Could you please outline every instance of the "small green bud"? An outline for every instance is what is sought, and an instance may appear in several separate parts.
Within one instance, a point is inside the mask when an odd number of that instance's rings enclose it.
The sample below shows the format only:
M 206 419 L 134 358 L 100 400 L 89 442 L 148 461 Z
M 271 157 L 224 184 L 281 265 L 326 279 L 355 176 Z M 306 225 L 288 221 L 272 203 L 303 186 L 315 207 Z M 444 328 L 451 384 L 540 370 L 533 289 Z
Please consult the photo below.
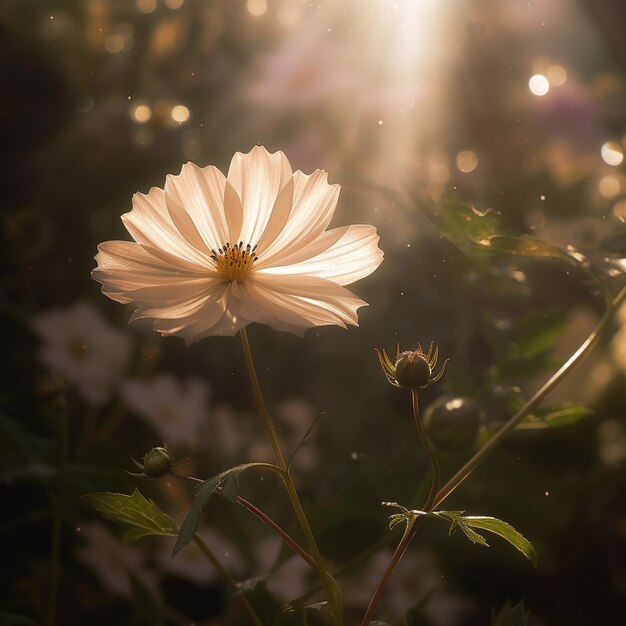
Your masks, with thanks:
M 174 455 L 170 449 L 165 447 L 155 447 L 145 454 L 143 461 L 144 472 L 151 478 L 157 478 L 167 473 L 171 468 L 175 461 Z
M 429 437 L 435 446 L 444 452 L 457 453 L 468 451 L 475 443 L 483 416 L 483 412 L 479 404 L 471 398 L 465 397 L 443 396 L 428 407 L 424 414 L 424 426 Z
M 141 463 L 137 462 L 131 455 L 132 462 L 141 470 L 141 473 L 135 473 L 127 472 L 129 475 L 147 480 L 154 480 L 170 472 L 171 468 L 177 465 L 180 461 L 176 459 L 174 453 L 165 441 L 162 446 L 153 448 L 144 455 Z
M 399 386 L 411 389 L 415 389 L 427 386 L 431 378 L 431 369 L 427 360 L 424 355 L 418 352 L 407 351 L 400 354 L 395 362 L 395 378 Z
M 426 387 L 440 380 L 444 373 L 449 358 L 445 360 L 439 372 L 434 376 L 434 370 L 438 362 L 439 348 L 431 341 L 428 351 L 424 352 L 419 342 L 416 351 L 405 351 L 401 353 L 398 345 L 394 364 L 390 359 L 385 350 L 377 351 L 379 360 L 384 373 L 389 383 L 396 387 L 405 388 L 415 390 Z

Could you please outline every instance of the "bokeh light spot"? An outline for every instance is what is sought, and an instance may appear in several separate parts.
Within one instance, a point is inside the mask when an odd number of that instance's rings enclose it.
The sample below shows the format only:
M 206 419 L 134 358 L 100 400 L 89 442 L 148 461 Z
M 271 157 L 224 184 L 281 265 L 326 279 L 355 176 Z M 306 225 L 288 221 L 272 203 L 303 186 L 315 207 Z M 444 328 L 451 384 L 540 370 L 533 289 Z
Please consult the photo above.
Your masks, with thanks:
M 609 165 L 613 166 L 617 166 L 621 164 L 624 159 L 624 155 L 622 150 L 619 144 L 612 141 L 610 141 L 603 144 L 601 148 L 601 155 L 603 160 Z
M 131 116 L 134 121 L 138 123 L 145 123 L 149 121 L 152 116 L 152 112 L 151 108 L 147 105 L 143 104 L 138 104 L 132 108 L 131 112 Z
M 546 76 L 551 86 L 562 86 L 566 82 L 567 78 L 567 72 L 563 66 L 559 65 L 552 65 L 547 69 Z
M 598 189 L 601 195 L 606 198 L 610 198 L 615 196 L 620 193 L 621 187 L 620 179 L 616 176 L 611 174 L 609 174 L 602 177 L 599 181 L 598 185 Z
M 266 0 L 248 0 L 246 7 L 249 13 L 254 16 L 260 16 L 266 13 L 267 9 L 267 4 Z
M 157 3 L 156 0 L 136 0 L 136 5 L 138 10 L 143 13 L 147 14 L 153 12 L 156 8 Z
M 184 105 L 175 105 L 171 110 L 171 118 L 176 122 L 181 124 L 187 122 L 190 117 L 190 110 Z
M 542 96 L 546 95 L 549 91 L 550 85 L 549 81 L 547 77 L 541 74 L 534 74 L 529 80 L 529 88 L 532 93 L 537 96 Z
M 475 152 L 468 150 L 464 150 L 459 152 L 456 158 L 456 165 L 459 170 L 464 173 L 468 173 L 474 171 L 478 164 L 478 158 Z

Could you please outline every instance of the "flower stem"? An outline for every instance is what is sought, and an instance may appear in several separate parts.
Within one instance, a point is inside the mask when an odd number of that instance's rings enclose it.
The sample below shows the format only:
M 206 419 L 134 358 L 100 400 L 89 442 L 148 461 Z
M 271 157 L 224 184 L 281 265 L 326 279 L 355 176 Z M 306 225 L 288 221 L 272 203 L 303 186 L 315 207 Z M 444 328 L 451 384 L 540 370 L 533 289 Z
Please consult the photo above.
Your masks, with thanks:
M 426 450 L 430 461 L 432 473 L 432 482 L 429 494 L 423 508 L 427 510 L 432 506 L 439 488 L 440 476 L 440 470 L 438 461 L 426 432 L 420 416 L 418 394 L 414 388 L 412 391 L 412 407 L 416 425 L 423 445 Z
M 315 570 L 315 561 L 294 539 L 275 522 L 261 510 L 249 501 L 240 496 L 236 496 L 236 502 L 254 515 L 262 522 L 270 528 L 297 554 Z M 171 470 L 169 474 L 178 478 L 197 483 L 205 482 L 198 478 L 181 474 Z
M 564 364 L 526 403 L 523 407 L 502 426 L 492 437 L 434 496 L 431 503 L 423 508 L 428 513 L 439 505 L 469 476 L 484 459 L 502 440 L 511 431 L 552 391 L 591 350 L 609 325 L 616 311 L 626 301 L 626 287 L 624 287 L 615 298 L 611 301 L 599 323 L 585 341 Z M 420 517 L 412 523 L 408 523 L 403 536 L 376 590 L 373 595 L 361 626 L 367 626 L 374 612 L 386 585 L 416 532 L 419 521 L 424 517 Z
M 247 368 L 259 414 L 261 418 L 268 438 L 273 449 L 277 464 L 283 472 L 283 481 L 302 530 L 311 551 L 316 570 L 325 590 L 336 626 L 340 626 L 343 622 L 341 601 L 335 588 L 336 583 L 331 578 L 325 566 L 313 533 L 298 495 L 287 464 L 282 453 L 272 424 L 264 402 L 251 351 L 246 328 L 242 327 L 240 334 Z
M 194 541 L 206 557 L 218 571 L 222 577 L 227 583 L 233 592 L 238 592 L 239 590 L 235 581 L 199 535 L 195 533 Z M 248 615 L 252 624 L 256 626 L 263 626 L 255 611 L 243 592 L 236 595 L 242 604 L 244 609 Z

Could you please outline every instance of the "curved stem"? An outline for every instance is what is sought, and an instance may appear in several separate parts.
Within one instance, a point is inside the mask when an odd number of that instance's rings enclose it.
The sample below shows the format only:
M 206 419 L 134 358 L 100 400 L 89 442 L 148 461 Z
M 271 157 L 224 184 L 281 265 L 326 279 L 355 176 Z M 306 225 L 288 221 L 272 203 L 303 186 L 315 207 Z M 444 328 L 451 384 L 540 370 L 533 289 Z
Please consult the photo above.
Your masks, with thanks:
M 431 511 L 445 500 L 476 468 L 480 463 L 502 440 L 509 433 L 544 399 L 547 394 L 555 388 L 588 353 L 595 346 L 603 332 L 609 325 L 616 311 L 626 299 L 626 288 L 625 286 L 609 305 L 600 321 L 586 340 L 563 365 L 527 402 L 524 406 L 501 427 L 494 435 L 435 495 L 429 505 L 424 508 L 426 512 Z M 371 600 L 364 618 L 362 622 L 362 626 L 368 625 L 385 587 L 416 532 L 420 518 L 412 524 L 408 524 L 404 534 Z
M 484 459 L 502 440 L 512 430 L 569 374 L 573 367 L 579 363 L 597 343 L 604 330 L 608 327 L 616 311 L 626 299 L 626 286 L 611 302 L 600 321 L 586 340 L 563 365 L 526 403 L 521 409 L 504 424 L 482 448 L 475 453 L 472 457 L 442 488 L 435 496 L 433 508 L 442 502 L 465 480 Z
M 412 390 L 412 404 L 413 412 L 417 429 L 424 447 L 428 455 L 430 461 L 432 473 L 432 482 L 428 497 L 424 505 L 424 509 L 427 510 L 432 506 L 439 488 L 440 476 L 440 470 L 438 461 L 428 437 L 426 433 L 420 416 L 418 394 L 416 390 Z
M 252 624 L 256 626 L 263 626 L 263 625 L 244 593 L 238 593 L 239 590 L 235 581 L 199 535 L 195 533 L 194 541 L 206 557 L 218 571 L 229 586 L 233 592 L 237 593 L 237 598 L 239 599 L 244 609 L 248 615 Z
M 283 472 L 283 481 L 302 530 L 311 551 L 317 573 L 324 587 L 332 613 L 335 624 L 339 626 L 343 623 L 341 602 L 335 590 L 336 583 L 333 582 L 325 566 L 312 530 L 305 513 L 280 447 L 264 402 L 253 359 L 245 325 L 240 332 L 244 355 L 249 376 L 259 413 L 276 459 L 277 464 Z
M 315 570 L 315 561 L 294 539 L 275 522 L 261 510 L 249 501 L 240 496 L 236 496 L 236 502 L 249 511 L 270 528 L 297 554 Z M 180 479 L 186 480 L 190 482 L 199 483 L 205 482 L 202 479 L 178 473 L 171 469 L 169 474 Z

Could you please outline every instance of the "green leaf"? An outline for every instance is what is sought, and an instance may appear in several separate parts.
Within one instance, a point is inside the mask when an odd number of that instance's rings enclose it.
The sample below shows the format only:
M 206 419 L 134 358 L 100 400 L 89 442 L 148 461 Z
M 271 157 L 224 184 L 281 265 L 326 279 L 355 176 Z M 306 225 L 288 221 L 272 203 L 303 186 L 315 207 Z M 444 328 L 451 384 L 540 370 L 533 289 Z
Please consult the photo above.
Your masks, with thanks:
M 463 204 L 454 199 L 446 198 L 445 207 L 440 217 L 441 219 L 440 227 L 446 237 L 461 247 L 465 248 L 486 240 L 497 233 L 499 226 L 499 218 L 492 210 L 488 209 L 484 211 Z
M 503 606 L 496 616 L 492 611 L 491 626 L 528 626 L 529 622 L 530 612 L 527 612 L 524 606 L 524 601 L 522 601 L 514 607 L 509 599 Z
M 564 261 L 572 265 L 579 266 L 583 265 L 584 261 L 581 255 L 572 248 L 567 250 L 547 243 L 541 240 L 528 235 L 514 237 L 499 235 L 494 235 L 484 242 L 485 247 L 488 247 L 492 251 L 517 256 L 539 258 L 552 258 Z
M 234 473 L 227 476 L 220 484 L 221 490 L 220 494 L 227 500 L 232 503 L 235 503 L 239 492 L 239 481 L 237 475 Z
M 469 526 L 461 521 L 460 520 L 457 524 L 464 534 L 474 543 L 487 547 L 489 547 L 489 545 L 483 536 L 476 532 Z
M 218 488 L 221 488 L 221 495 L 232 502 L 236 500 L 238 492 L 238 475 L 245 470 L 256 467 L 268 469 L 270 465 L 266 463 L 256 463 L 252 462 L 239 465 L 228 469 L 213 477 L 202 482 L 194 491 L 192 503 L 181 525 L 176 543 L 173 549 L 172 557 L 176 555 L 180 550 L 193 540 L 199 526 L 202 511 Z
M 155 535 L 175 536 L 177 532 L 176 526 L 171 518 L 160 510 L 152 500 L 146 500 L 136 488 L 132 495 L 107 492 L 100 492 L 81 496 L 107 518 L 131 527 L 125 534 L 123 538 L 125 542 L 131 542 L 146 536 Z
M 194 492 L 192 503 L 181 525 L 176 543 L 173 549 L 172 558 L 184 547 L 193 540 L 199 526 L 201 514 L 203 509 L 215 492 L 220 483 L 221 475 L 217 475 L 203 482 Z
M 545 407 L 541 409 L 536 409 L 533 414 L 528 416 L 518 425 L 517 429 L 537 429 L 554 428 L 573 425 L 579 422 L 594 412 L 590 409 L 578 404 L 565 404 L 555 407 Z
M 532 545 L 525 537 L 509 524 L 503 521 L 493 517 L 481 516 L 463 516 L 461 519 L 462 523 L 472 528 L 477 528 L 491 532 L 501 537 L 507 541 L 528 558 L 536 568 L 537 563 L 537 558 L 536 553 Z

